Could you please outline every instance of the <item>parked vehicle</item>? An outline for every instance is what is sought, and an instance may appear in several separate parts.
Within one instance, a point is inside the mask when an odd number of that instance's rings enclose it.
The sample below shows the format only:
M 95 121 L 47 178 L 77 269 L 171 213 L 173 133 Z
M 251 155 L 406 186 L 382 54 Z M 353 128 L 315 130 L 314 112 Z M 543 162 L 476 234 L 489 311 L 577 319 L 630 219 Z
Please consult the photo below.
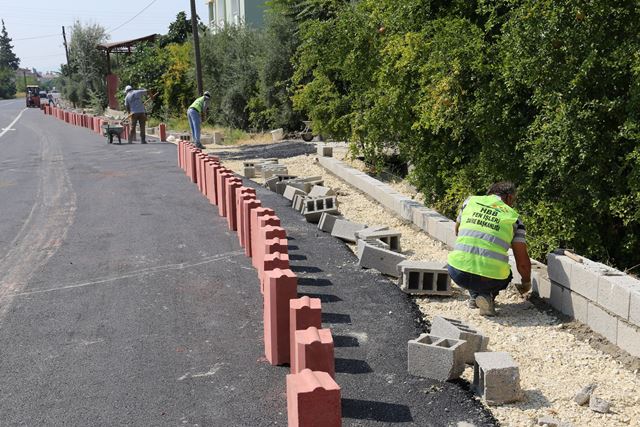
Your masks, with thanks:
M 39 86 L 35 85 L 26 85 L 26 107 L 30 107 L 39 108 L 40 106 L 40 93 Z

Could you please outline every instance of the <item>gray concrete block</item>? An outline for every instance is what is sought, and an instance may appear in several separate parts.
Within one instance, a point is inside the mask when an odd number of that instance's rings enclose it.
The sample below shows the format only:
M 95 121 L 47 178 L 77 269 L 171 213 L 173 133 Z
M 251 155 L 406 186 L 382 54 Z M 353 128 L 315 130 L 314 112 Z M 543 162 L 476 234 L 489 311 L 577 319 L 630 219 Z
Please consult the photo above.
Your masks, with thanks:
M 640 326 L 640 286 L 634 286 L 631 288 L 630 297 L 629 320 L 628 322 L 636 326 Z
M 249 159 L 251 160 L 247 160 L 243 161 L 243 167 L 254 167 L 254 168 L 258 165 L 263 163 L 267 163 L 268 161 L 268 159 Z M 271 159 L 274 160 L 276 159 Z
M 617 341 L 617 333 L 618 319 L 594 303 L 590 302 L 588 304 L 588 325 L 593 331 L 602 335 L 615 345 Z
M 266 166 L 275 164 L 279 163 L 277 159 L 263 159 L 259 162 L 255 161 L 251 164 L 251 162 L 245 162 L 246 165 L 250 165 L 254 167 L 257 175 L 262 176 L 263 172 L 263 168 Z
M 315 185 L 310 189 L 312 190 L 308 193 L 309 197 L 318 197 L 331 196 L 335 196 L 335 194 L 334 190 L 330 189 L 330 188 L 319 185 Z
M 376 246 L 370 242 L 358 240 L 358 249 L 359 265 L 364 268 L 372 268 L 377 270 L 384 274 L 395 277 L 399 277 L 399 274 L 397 270 L 397 265 L 406 259 L 404 255 L 385 249 Z
M 427 222 L 428 218 L 432 215 L 434 211 L 430 209 L 423 206 L 415 206 L 412 210 L 412 222 L 418 227 L 424 231 L 428 230 L 427 226 Z
M 640 287 L 640 282 L 627 275 L 619 276 L 600 276 L 598 283 L 597 304 L 624 320 L 629 320 L 631 295 L 632 291 L 635 287 Z
M 336 220 L 338 220 L 338 216 L 323 212 L 318 223 L 318 229 L 320 229 L 328 233 L 331 233 L 335 224 Z
M 275 192 L 278 194 L 282 195 L 285 193 L 284 192 L 288 186 L 289 180 L 281 180 L 278 182 L 276 182 L 275 187 Z
M 292 208 L 300 213 L 304 207 L 305 199 L 306 201 L 306 196 L 299 194 L 295 195 L 292 201 Z
M 408 221 L 412 221 L 413 213 L 414 208 L 422 207 L 422 204 L 410 198 L 403 195 L 398 195 L 395 199 L 394 207 L 394 211 L 402 218 Z
M 294 187 L 287 185 L 284 192 L 283 193 L 283 197 L 291 201 L 293 201 L 293 197 L 296 195 L 301 195 L 306 196 L 306 194 L 304 191 Z
M 589 300 L 576 293 L 568 289 L 564 289 L 562 293 L 562 307 L 561 309 L 563 313 L 585 324 L 588 324 L 588 308 Z
M 428 334 L 422 334 L 417 339 L 408 341 L 408 372 L 416 376 L 429 378 L 441 381 L 456 379 L 463 373 L 465 366 L 462 356 L 466 343 L 460 340 L 444 338 Z
M 512 358 L 509 353 L 503 352 L 477 352 L 475 356 L 473 387 L 478 395 L 489 405 L 499 405 L 514 402 L 521 398 L 519 367 Z
M 262 176 L 265 180 L 270 178 L 279 174 L 283 175 L 288 173 L 288 169 L 285 165 L 275 164 L 262 164 Z M 277 180 L 280 181 L 280 179 Z
M 435 316 L 432 322 L 430 334 L 439 336 L 467 341 L 467 347 L 464 351 L 463 359 L 466 364 L 473 364 L 475 360 L 475 353 L 487 351 L 489 338 L 475 328 L 467 324 L 455 319 L 446 318 L 441 316 Z
M 304 201 L 303 206 L 302 213 L 307 221 L 313 223 L 317 223 L 323 213 L 337 214 L 339 213 L 337 204 L 337 200 L 335 196 L 328 196 L 330 197 L 311 198 L 307 197 Z
M 379 232 L 381 231 L 385 231 L 389 229 L 387 226 L 375 225 L 365 228 L 367 229 L 360 230 L 355 233 L 355 235 L 357 239 L 366 240 L 371 233 Z
M 390 249 L 397 252 L 401 252 L 401 245 L 400 243 L 401 233 L 394 230 L 381 230 L 370 232 L 364 230 L 358 233 L 358 237 L 368 241 L 375 240 L 379 240 L 386 244 Z
M 355 233 L 366 228 L 367 226 L 366 224 L 354 223 L 350 221 L 343 219 L 337 219 L 334 224 L 331 234 L 332 236 L 348 242 L 355 243 L 356 241 Z
M 276 185 L 279 181 L 277 177 L 273 176 L 271 177 L 266 179 L 264 183 L 264 187 L 274 192 L 276 191 Z
M 333 147 L 327 146 L 323 144 L 318 144 L 317 147 L 317 153 L 319 156 L 326 157 L 332 157 Z
M 546 271 L 541 271 L 537 272 L 533 272 L 531 277 L 532 281 L 532 292 L 538 295 L 540 298 L 548 301 L 551 297 L 551 282 L 548 277 Z
M 571 260 L 571 273 L 569 287 L 573 292 L 576 292 L 590 300 L 596 302 L 598 297 L 598 283 L 602 273 L 596 265 L 599 264 L 590 262 L 595 266 L 584 263 L 581 264 Z
M 549 304 L 555 309 L 560 312 L 562 312 L 563 296 L 563 292 L 566 288 L 558 284 L 552 280 L 551 283 L 551 291 L 550 295 Z
M 252 167 L 249 167 L 248 166 L 243 168 L 243 176 L 250 179 L 255 177 L 256 176 L 255 167 L 251 166 Z
M 631 354 L 633 356 L 640 357 L 640 329 L 637 327 L 621 320 L 618 320 L 617 333 L 617 346 Z
M 551 280 L 564 287 L 570 287 L 571 267 L 574 262 L 567 257 L 562 255 L 558 255 L 550 252 L 547 256 L 548 275 Z
M 398 268 L 401 275 L 399 281 L 400 289 L 409 294 L 434 295 L 440 295 L 447 296 L 452 295 L 451 280 L 448 274 L 446 263 L 442 262 L 424 261 L 415 261 L 407 260 L 398 264 Z

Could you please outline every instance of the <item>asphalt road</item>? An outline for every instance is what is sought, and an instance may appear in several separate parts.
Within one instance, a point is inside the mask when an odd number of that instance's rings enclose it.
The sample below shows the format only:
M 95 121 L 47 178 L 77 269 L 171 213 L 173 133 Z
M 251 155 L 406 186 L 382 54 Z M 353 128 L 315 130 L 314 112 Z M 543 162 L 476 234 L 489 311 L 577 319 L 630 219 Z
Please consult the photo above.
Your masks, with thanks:
M 33 109 L 24 111 L 21 101 L 0 101 L 0 425 L 266 426 L 286 424 L 285 375 L 289 368 L 268 366 L 263 356 L 261 297 L 256 273 L 238 246 L 237 238 L 176 165 L 176 147 L 168 143 L 107 145 L 104 139 L 83 128 L 73 127 Z M 279 196 L 259 189 L 264 204 L 276 208 L 289 235 L 293 270 L 300 276 L 300 293 L 322 298 L 324 327 L 332 327 L 336 344 L 336 379 L 343 389 L 343 425 L 393 425 L 448 426 L 463 420 L 481 426 L 496 423 L 461 382 L 441 384 L 406 375 L 406 341 L 421 332 L 410 301 L 380 275 L 358 269 L 353 256 L 342 243 L 304 222 Z

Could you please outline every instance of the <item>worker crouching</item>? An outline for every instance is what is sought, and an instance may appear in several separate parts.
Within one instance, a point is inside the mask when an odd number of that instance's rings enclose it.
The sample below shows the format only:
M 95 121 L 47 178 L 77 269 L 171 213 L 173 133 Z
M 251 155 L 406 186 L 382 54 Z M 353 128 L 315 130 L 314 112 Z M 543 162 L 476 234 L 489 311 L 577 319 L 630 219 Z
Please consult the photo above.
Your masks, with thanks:
M 465 200 L 456 221 L 456 243 L 454 249 L 448 256 L 448 271 L 453 281 L 459 286 L 468 290 L 470 295 L 469 304 L 471 308 L 479 308 L 481 316 L 496 316 L 495 299 L 500 291 L 506 289 L 513 277 L 509 263 L 508 249 L 512 248 L 518 271 L 522 278 L 522 283 L 516 285 L 519 292 L 525 295 L 531 288 L 531 264 L 528 254 L 525 233 L 525 227 L 513 207 L 516 197 L 516 188 L 512 182 L 498 182 L 491 186 L 486 196 L 473 196 Z

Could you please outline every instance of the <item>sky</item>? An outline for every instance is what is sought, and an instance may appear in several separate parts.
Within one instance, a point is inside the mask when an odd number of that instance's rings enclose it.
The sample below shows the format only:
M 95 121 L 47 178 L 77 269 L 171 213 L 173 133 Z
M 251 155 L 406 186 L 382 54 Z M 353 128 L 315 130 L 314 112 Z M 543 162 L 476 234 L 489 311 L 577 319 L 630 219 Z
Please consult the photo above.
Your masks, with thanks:
M 0 19 L 4 20 L 9 37 L 13 39 L 14 52 L 20 59 L 20 68 L 36 68 L 39 72 L 58 71 L 60 67 L 66 61 L 62 35 L 62 26 L 66 27 L 68 42 L 70 37 L 69 30 L 76 20 L 86 23 L 95 23 L 105 27 L 110 34 L 110 41 L 126 40 L 156 33 L 165 34 L 178 12 L 185 11 L 190 17 L 190 0 L 32 0 L 28 1 L 0 0 Z M 208 19 L 208 10 L 204 0 L 196 0 L 197 13 L 204 22 Z M 127 24 L 120 26 L 148 6 L 146 10 Z

